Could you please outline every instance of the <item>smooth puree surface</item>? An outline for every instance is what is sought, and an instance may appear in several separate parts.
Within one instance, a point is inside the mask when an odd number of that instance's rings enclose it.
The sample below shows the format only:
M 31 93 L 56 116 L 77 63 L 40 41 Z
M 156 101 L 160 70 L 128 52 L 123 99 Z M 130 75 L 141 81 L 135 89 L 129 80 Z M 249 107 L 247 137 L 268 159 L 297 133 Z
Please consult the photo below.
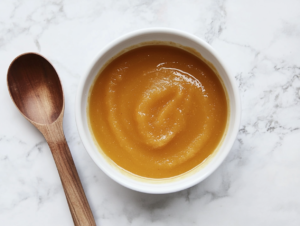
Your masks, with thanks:
M 131 50 L 121 55 L 108 64 L 95 80 L 90 92 L 88 111 L 91 129 L 95 139 L 105 154 L 118 165 L 128 171 L 140 176 L 152 178 L 168 178 L 187 172 L 204 161 L 208 156 L 212 154 L 220 142 L 225 132 L 228 112 L 226 94 L 218 77 L 206 63 L 194 55 L 180 48 L 164 45 L 148 45 Z

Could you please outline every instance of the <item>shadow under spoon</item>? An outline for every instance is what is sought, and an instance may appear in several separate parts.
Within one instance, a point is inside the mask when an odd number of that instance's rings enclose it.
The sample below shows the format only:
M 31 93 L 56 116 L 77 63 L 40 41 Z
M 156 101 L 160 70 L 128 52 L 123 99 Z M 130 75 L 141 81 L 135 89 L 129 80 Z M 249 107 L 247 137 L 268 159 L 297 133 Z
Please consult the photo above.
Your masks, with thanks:
M 38 54 L 28 53 L 19 56 L 12 62 L 8 70 L 7 79 L 8 88 L 12 99 L 19 110 L 27 120 L 31 122 L 44 136 L 50 148 L 57 167 L 64 190 L 73 220 L 75 225 L 79 225 L 92 226 L 96 225 L 81 183 L 63 132 L 63 125 L 64 101 L 62 85 L 58 76 L 53 66 L 44 58 Z

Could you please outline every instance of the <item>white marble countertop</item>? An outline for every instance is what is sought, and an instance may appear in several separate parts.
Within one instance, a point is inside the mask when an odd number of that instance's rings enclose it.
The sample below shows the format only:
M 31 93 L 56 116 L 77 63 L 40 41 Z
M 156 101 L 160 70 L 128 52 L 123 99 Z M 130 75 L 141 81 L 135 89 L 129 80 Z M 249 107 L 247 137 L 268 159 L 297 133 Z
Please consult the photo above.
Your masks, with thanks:
M 38 226 L 69 225 L 73 224 L 58 174 L 50 151 L 42 135 L 28 122 L 20 114 L 10 99 L 6 83 L 6 75 L 9 64 L 19 54 L 30 51 L 39 52 L 52 62 L 61 78 L 64 88 L 66 105 L 64 123 L 65 134 L 86 193 L 98 225 L 132 225 L 136 226 L 145 225 L 157 226 L 202 225 L 208 226 L 225 225 L 248 225 L 263 226 L 300 225 L 300 47 L 300 0 L 243 0 L 143 1 L 116 1 L 50 0 L 44 1 L 0 0 L 0 166 L 0 226 Z M 134 30 L 154 26 L 175 28 L 189 32 L 207 41 L 222 57 L 238 84 L 241 96 L 243 114 L 240 131 L 231 152 L 219 169 L 203 182 L 191 188 L 178 193 L 163 195 L 152 195 L 139 193 L 125 188 L 108 178 L 94 163 L 84 149 L 77 131 L 74 112 L 75 96 L 79 81 L 100 49 L 116 37 Z

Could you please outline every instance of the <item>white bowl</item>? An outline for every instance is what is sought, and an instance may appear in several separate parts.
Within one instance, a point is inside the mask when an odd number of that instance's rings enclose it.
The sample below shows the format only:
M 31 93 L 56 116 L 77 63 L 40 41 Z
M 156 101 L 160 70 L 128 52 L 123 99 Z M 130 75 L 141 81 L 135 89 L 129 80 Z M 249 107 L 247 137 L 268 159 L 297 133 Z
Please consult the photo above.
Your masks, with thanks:
M 231 149 L 237 135 L 239 127 L 241 111 L 238 90 L 233 77 L 229 75 L 228 71 L 213 48 L 205 42 L 197 37 L 181 31 L 163 28 L 151 28 L 136 31 L 123 36 L 112 42 L 101 50 L 79 85 L 76 103 L 76 120 L 79 133 L 83 143 L 87 151 L 96 164 L 111 178 L 120 184 L 128 188 L 141 192 L 157 194 L 169 193 L 174 192 L 188 188 L 202 181 L 210 175 L 223 161 Z M 99 71 L 106 62 L 126 48 L 141 43 L 150 41 L 164 41 L 173 42 L 188 47 L 192 48 L 198 52 L 207 60 L 212 63 L 218 72 L 226 88 L 229 100 L 229 108 L 230 113 L 227 132 L 223 140 L 215 154 L 204 166 L 189 173 L 182 175 L 172 179 L 163 179 L 157 180 L 141 178 L 121 171 L 118 167 L 111 163 L 112 161 L 102 152 L 98 148 L 94 141 L 88 125 L 87 109 L 89 90 L 93 82 Z

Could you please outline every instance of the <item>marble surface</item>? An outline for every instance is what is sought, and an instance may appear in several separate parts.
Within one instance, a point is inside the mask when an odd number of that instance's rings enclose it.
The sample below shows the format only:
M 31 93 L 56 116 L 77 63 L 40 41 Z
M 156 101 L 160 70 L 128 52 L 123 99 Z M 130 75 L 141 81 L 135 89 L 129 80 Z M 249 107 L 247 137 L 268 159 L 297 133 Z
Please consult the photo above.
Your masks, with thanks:
M 0 226 L 27 226 L 73 225 L 72 220 L 54 162 L 49 149 L 42 135 L 28 122 L 20 114 L 12 102 L 8 93 L 6 82 L 6 75 L 9 64 L 19 54 L 30 51 L 37 52 L 48 58 L 56 68 L 61 78 L 65 93 L 66 107 L 64 121 L 65 134 L 86 193 L 98 225 L 147 225 L 156 226 L 203 225 L 207 226 L 226 225 L 273 225 L 300 225 L 300 38 L 300 0 L 238 0 L 144 1 L 130 0 L 124 1 L 34 0 L 0 0 L 0 186 Z M 93 162 L 83 147 L 76 128 L 74 111 L 75 99 L 78 83 L 99 50 L 112 40 L 128 32 L 138 29 L 155 26 L 175 28 L 189 32 L 207 41 L 220 54 L 239 86 L 243 111 L 240 131 L 231 152 L 221 167 L 202 183 L 181 192 L 164 195 L 152 195 L 139 193 L 125 188 L 108 178 Z

